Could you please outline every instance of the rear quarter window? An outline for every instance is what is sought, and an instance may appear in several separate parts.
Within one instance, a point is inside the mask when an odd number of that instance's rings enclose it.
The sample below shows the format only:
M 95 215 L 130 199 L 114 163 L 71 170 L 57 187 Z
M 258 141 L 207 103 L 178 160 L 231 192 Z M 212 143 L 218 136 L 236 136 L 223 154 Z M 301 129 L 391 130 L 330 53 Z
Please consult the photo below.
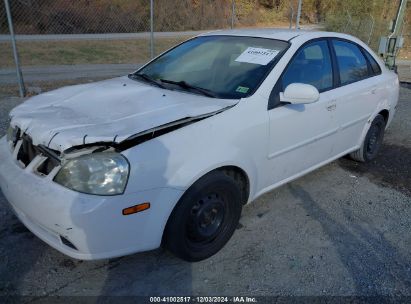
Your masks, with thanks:
M 368 71 L 368 67 L 367 62 L 363 54 L 357 45 L 349 42 L 338 40 L 333 40 L 333 45 L 335 52 L 339 70 L 340 76 L 341 85 L 344 85 L 358 81 L 363 79 L 369 77 Z
M 372 75 L 370 76 L 373 76 L 381 74 L 381 68 L 379 64 L 377 62 L 373 57 L 372 55 L 368 53 L 364 48 L 363 51 L 363 52 L 367 58 L 369 63 L 370 63 L 372 70 Z

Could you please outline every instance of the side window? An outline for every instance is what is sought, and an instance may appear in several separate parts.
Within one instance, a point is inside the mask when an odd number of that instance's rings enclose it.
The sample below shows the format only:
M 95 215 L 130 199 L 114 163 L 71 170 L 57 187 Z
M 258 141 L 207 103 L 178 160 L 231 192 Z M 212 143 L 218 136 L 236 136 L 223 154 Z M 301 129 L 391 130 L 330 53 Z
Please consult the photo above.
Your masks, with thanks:
M 363 48 L 363 52 L 367 58 L 371 66 L 372 70 L 372 76 L 381 74 L 381 69 L 379 65 L 375 59 L 365 50 Z
M 360 49 L 355 44 L 339 40 L 333 40 L 333 44 L 337 59 L 339 70 L 340 75 L 341 85 L 352 83 L 363 79 L 368 77 L 368 69 L 367 62 Z
M 300 49 L 287 68 L 282 77 L 282 91 L 291 83 L 301 83 L 310 84 L 316 87 L 321 92 L 326 90 L 332 88 L 333 84 L 332 69 L 330 54 L 327 42 L 324 40 L 316 41 L 309 44 Z

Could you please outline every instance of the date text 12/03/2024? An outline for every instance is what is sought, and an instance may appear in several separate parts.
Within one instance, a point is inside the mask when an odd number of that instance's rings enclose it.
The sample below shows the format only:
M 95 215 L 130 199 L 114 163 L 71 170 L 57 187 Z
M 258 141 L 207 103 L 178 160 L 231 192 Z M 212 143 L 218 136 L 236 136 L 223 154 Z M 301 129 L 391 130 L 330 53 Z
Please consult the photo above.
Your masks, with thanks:
M 257 299 L 254 297 L 241 296 L 225 297 L 221 297 L 199 296 L 195 297 L 183 296 L 181 297 L 175 296 L 171 297 L 150 297 L 150 303 L 258 303 Z

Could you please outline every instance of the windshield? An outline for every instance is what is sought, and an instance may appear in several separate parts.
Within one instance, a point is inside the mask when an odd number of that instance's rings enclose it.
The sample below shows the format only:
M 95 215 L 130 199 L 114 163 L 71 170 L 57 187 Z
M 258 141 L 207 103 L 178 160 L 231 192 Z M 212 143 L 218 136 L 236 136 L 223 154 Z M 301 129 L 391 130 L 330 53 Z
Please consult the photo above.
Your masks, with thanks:
M 252 94 L 258 87 L 276 63 L 288 45 L 287 42 L 270 39 L 249 37 L 229 36 L 205 36 L 192 39 L 178 46 L 164 54 L 138 71 L 134 76 L 141 76 L 132 79 L 150 79 L 167 88 L 189 91 L 197 94 L 202 93 L 210 97 L 236 99 L 246 97 Z

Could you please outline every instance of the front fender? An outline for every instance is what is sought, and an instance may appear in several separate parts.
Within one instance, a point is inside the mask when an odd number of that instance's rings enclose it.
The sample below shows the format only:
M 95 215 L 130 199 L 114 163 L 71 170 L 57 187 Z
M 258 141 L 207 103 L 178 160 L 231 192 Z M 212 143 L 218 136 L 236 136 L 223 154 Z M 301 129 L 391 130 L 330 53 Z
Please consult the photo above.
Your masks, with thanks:
M 186 190 L 196 181 L 204 175 L 213 170 L 225 166 L 234 166 L 240 168 L 246 173 L 250 183 L 250 197 L 253 197 L 253 193 L 257 192 L 259 187 L 259 167 L 266 156 L 268 134 L 267 111 L 251 111 L 237 106 L 224 112 L 191 124 L 138 145 L 122 152 L 128 159 L 131 165 L 131 171 L 126 193 L 148 189 L 168 187 L 182 190 Z
M 195 157 L 186 160 L 178 170 L 174 174 L 170 176 L 169 182 L 174 185 L 181 185 L 178 187 L 184 190 L 187 189 L 203 176 L 210 172 L 219 168 L 230 166 L 236 167 L 244 171 L 249 182 L 250 189 L 250 194 L 255 192 L 257 187 L 258 181 L 257 166 L 254 160 L 248 157 L 239 149 L 226 146 L 222 149 L 224 152 L 224 158 L 219 151 L 215 150 L 207 154 L 207 158 L 205 158 L 200 161 Z M 248 200 L 252 199 L 252 195 L 249 195 Z

